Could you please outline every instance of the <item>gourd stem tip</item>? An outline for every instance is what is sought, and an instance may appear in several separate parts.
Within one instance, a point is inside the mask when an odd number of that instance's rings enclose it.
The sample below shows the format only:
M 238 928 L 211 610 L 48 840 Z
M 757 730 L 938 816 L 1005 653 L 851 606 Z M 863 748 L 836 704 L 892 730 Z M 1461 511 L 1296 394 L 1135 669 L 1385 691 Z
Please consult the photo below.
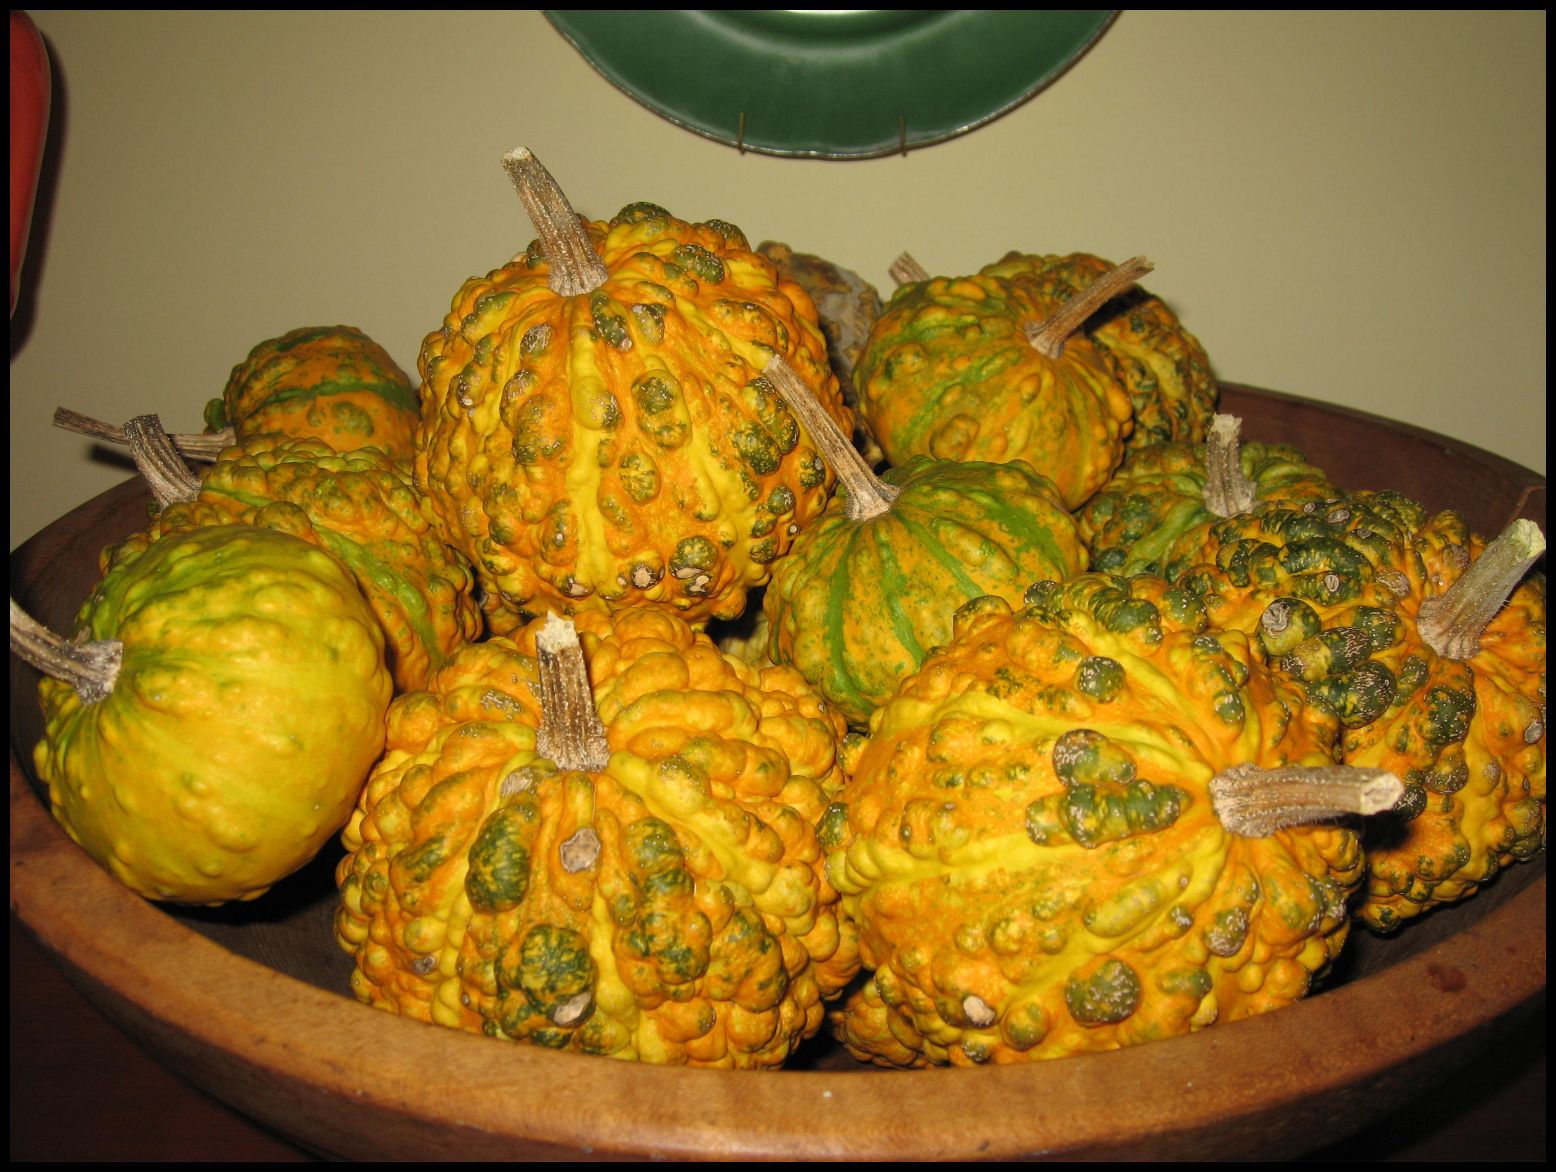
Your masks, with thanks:
M 1392 772 L 1349 766 L 1293 766 L 1263 767 L 1247 764 L 1228 768 L 1210 780 L 1212 808 L 1226 830 L 1241 837 L 1262 838 L 1283 828 L 1327 822 L 1343 816 L 1376 814 L 1392 808 L 1404 794 L 1404 784 Z
M 1227 518 L 1247 513 L 1258 503 L 1257 485 L 1244 472 L 1241 464 L 1240 417 L 1218 412 L 1213 418 L 1208 430 L 1204 460 L 1206 477 L 1204 499 L 1206 509 L 1215 516 Z
M 552 759 L 563 770 L 598 772 L 609 764 L 610 752 L 605 729 L 596 709 L 582 648 L 573 622 L 549 612 L 543 625 L 535 635 L 540 679 L 542 719 L 536 738 L 536 751 Z
M 1545 550 L 1547 544 L 1536 522 L 1521 518 L 1510 523 L 1483 551 L 1443 594 L 1422 601 L 1418 614 L 1417 627 L 1422 639 L 1440 655 L 1463 663 L 1479 654 L 1481 634 L 1506 603 L 1524 575 Z

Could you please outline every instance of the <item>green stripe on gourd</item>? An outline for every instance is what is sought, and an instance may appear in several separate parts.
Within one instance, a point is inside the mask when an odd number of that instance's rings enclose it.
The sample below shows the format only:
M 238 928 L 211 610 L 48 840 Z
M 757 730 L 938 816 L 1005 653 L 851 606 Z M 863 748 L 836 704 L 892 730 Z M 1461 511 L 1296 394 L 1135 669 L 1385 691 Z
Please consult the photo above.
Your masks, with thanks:
M 341 452 L 372 445 L 396 460 L 409 460 L 421 405 L 416 387 L 382 347 L 358 328 L 347 326 L 302 327 L 257 344 L 231 374 L 221 396 L 207 403 L 204 420 L 209 431 L 231 430 L 237 443 L 260 435 L 320 439 Z
M 989 594 L 1017 601 L 1034 580 L 1068 577 L 1086 564 L 1073 521 L 1052 482 L 1020 460 L 1002 464 L 916 457 L 876 478 L 839 429 L 817 411 L 812 419 L 806 391 L 777 369 L 769 373 L 807 427 L 819 428 L 816 441 L 842 484 L 820 521 L 798 537 L 788 556 L 776 564 L 762 603 L 770 625 L 769 651 L 775 662 L 794 665 L 855 725 L 862 725 L 930 649 L 950 636 L 952 612 L 965 601 Z
M 150 528 L 103 554 L 105 567 L 169 533 L 236 521 L 288 532 L 329 551 L 351 572 L 380 622 L 388 643 L 389 664 L 398 690 L 421 689 L 452 650 L 480 634 L 480 614 L 472 593 L 472 576 L 460 556 L 447 546 L 424 514 L 406 467 L 373 447 L 339 453 L 320 440 L 280 440 L 261 436 L 226 452 L 197 478 L 179 479 L 166 433 L 156 429 L 131 434 L 132 453 L 163 506 Z

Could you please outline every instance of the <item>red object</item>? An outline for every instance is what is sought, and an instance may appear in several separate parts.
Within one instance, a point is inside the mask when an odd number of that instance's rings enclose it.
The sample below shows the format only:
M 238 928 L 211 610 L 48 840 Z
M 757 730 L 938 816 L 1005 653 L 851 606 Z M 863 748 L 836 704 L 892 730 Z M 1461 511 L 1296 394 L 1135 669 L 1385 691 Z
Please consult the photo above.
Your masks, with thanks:
M 47 51 L 37 27 L 26 13 L 12 10 L 10 16 L 10 305 L 14 315 L 18 292 L 18 278 L 26 248 L 50 114 L 51 74 Z

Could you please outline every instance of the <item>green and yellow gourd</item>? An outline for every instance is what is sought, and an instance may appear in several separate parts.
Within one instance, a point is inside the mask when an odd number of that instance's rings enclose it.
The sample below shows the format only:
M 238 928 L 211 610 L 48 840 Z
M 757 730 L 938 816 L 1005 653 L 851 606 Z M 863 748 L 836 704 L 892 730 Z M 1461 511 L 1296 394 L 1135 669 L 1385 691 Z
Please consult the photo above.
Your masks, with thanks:
M 999 464 L 916 456 L 876 478 L 839 429 L 806 400 L 806 388 L 775 363 L 768 374 L 791 403 L 840 479 L 840 488 L 819 522 L 799 535 L 791 551 L 776 564 L 761 603 L 769 622 L 769 653 L 775 662 L 794 664 L 852 724 L 862 726 L 931 649 L 950 637 L 952 612 L 968 599 L 993 594 L 1018 603 L 1031 581 L 1072 576 L 1087 567 L 1076 525 L 1053 482 L 1020 460 Z
M 423 418 L 417 437 L 416 475 L 454 545 L 469 557 L 483 586 L 494 631 L 512 630 L 533 613 L 666 605 L 696 624 L 737 615 L 799 531 L 820 513 L 832 488 L 831 473 L 762 373 L 771 354 L 782 354 L 845 430 L 853 426 L 828 363 L 826 342 L 809 295 L 752 250 L 738 228 L 721 221 L 690 224 L 649 203 L 630 204 L 608 223 L 581 221 L 550 177 L 528 151 L 514 151 L 505 160 L 541 238 L 506 266 L 463 285 L 442 328 L 428 336 L 421 351 Z
M 379 626 L 350 576 L 332 556 L 287 533 L 228 524 L 172 534 L 116 561 L 79 611 L 79 638 L 68 643 L 36 626 L 12 602 L 12 647 L 47 673 L 39 691 L 47 728 L 33 755 L 39 777 L 47 784 L 52 812 L 71 837 L 120 881 L 149 899 L 204 904 L 253 899 L 312 858 L 345 822 L 383 745 L 391 689 Z
M 867 427 L 892 465 L 901 465 L 914 455 L 994 462 L 1024 460 L 1057 484 L 1067 508 L 1076 508 L 1105 483 L 1123 459 L 1124 441 L 1133 427 L 1130 401 L 1096 344 L 1079 329 L 1089 313 L 1150 268 L 1140 259 L 1121 267 L 1077 297 L 1061 304 L 1042 297 L 1032 287 L 991 274 L 914 281 L 901 285 L 884 308 L 854 374 Z
M 855 1056 L 893 1066 L 1022 1062 L 1138 1044 L 1275 1009 L 1302 997 L 1336 957 L 1348 932 L 1347 901 L 1363 880 L 1364 860 L 1356 826 L 1334 817 L 1387 808 L 1401 793 L 1398 778 L 1335 767 L 1336 721 L 1304 706 L 1299 688 L 1268 671 L 1242 634 L 1212 629 L 1196 597 L 1157 578 L 1087 574 L 1034 586 L 1022 610 L 997 599 L 974 600 L 958 613 L 955 633 L 877 714 L 842 794 L 821 826 L 830 877 L 859 928 L 869 981 L 834 1012 L 834 1031 Z
M 1130 450 L 1116 475 L 1077 512 L 1081 534 L 1090 552 L 1093 569 L 1127 576 L 1145 572 L 1174 579 L 1185 569 L 1206 559 L 1215 543 L 1211 531 L 1217 520 L 1249 511 L 1266 501 L 1319 501 L 1338 495 L 1340 490 L 1291 446 L 1239 442 L 1241 420 L 1225 414 L 1214 416 L 1203 444 L 1184 441 L 1161 442 Z
M 1130 451 L 1165 442 L 1198 444 L 1203 441 L 1220 393 L 1205 349 L 1161 299 L 1137 287 L 1120 293 L 1094 312 L 1082 326 L 1131 398 L 1134 428 L 1125 441 Z M 1092 254 L 1038 255 L 1013 251 L 980 272 L 1030 286 L 1046 301 L 1057 304 L 1075 296 L 1113 269 L 1113 264 Z
M 615 613 L 581 612 L 573 624 L 552 616 L 460 651 L 438 674 L 430 690 L 399 697 L 389 715 L 389 744 L 343 837 L 348 853 L 338 868 L 337 939 L 354 960 L 352 988 L 364 1003 L 450 1027 L 561 1049 L 653 1063 L 734 1068 L 776 1067 L 823 1024 L 824 1007 L 858 971 L 857 939 L 825 877 L 816 824 L 843 781 L 836 748 L 842 725 L 792 668 L 757 669 L 726 655 L 668 609 L 634 608 Z
M 397 461 L 410 461 L 420 411 L 416 387 L 382 347 L 355 326 L 305 326 L 256 344 L 243 362 L 234 367 L 220 397 L 210 400 L 204 412 L 208 432 L 231 432 L 231 443 L 242 443 L 259 436 L 319 440 L 342 453 L 371 445 Z
M 335 555 L 352 574 L 384 630 L 390 669 L 398 691 L 425 687 L 433 672 L 456 648 L 481 635 L 481 618 L 468 565 L 443 539 L 426 514 L 405 466 L 372 446 L 339 453 L 320 440 L 258 437 L 226 450 L 196 478 L 177 457 L 155 417 L 141 417 L 125 427 L 133 455 L 162 507 L 148 528 L 103 552 L 104 569 L 169 534 L 207 526 L 243 523 L 290 533 Z

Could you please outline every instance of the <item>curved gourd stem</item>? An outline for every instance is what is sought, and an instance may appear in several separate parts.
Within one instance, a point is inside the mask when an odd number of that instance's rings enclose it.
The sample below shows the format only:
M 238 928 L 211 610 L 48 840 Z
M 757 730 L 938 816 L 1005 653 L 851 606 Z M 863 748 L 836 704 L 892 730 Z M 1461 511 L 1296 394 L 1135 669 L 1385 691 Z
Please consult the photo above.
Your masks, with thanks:
M 931 279 L 929 274 L 916 259 L 908 253 L 901 253 L 888 269 L 888 273 L 899 286 Z
M 234 430 L 230 427 L 210 434 L 173 433 L 169 437 L 180 454 L 189 459 L 210 462 L 216 460 L 224 450 L 237 443 Z M 129 445 L 124 429 L 60 406 L 53 416 L 53 426 L 121 446 Z
M 582 649 L 573 623 L 550 612 L 536 638 L 540 680 L 542 719 L 536 740 L 536 752 L 553 760 L 560 769 L 596 772 L 605 768 L 611 758 L 606 733 L 595 707 Z
M 1285 766 L 1269 768 L 1246 764 L 1228 768 L 1210 780 L 1212 808 L 1226 830 L 1241 837 L 1264 837 L 1281 828 L 1325 822 L 1342 816 L 1375 814 L 1392 808 L 1405 793 L 1401 779 L 1387 771 L 1348 766 Z
M 1070 298 L 1042 323 L 1025 323 L 1024 329 L 1029 342 L 1038 352 L 1051 359 L 1059 358 L 1067 341 L 1098 308 L 1153 270 L 1154 266 L 1143 257 L 1134 257 L 1113 268 L 1086 288 Z
M 823 458 L 843 485 L 846 492 L 845 514 L 852 520 L 859 521 L 885 513 L 899 494 L 899 489 L 880 480 L 834 421 L 821 406 L 808 386 L 780 354 L 773 353 L 763 372 L 815 442 Z
M 1471 660 L 1479 651 L 1480 635 L 1503 606 L 1524 575 L 1546 548 L 1546 541 L 1535 522 L 1521 518 L 1511 523 L 1481 554 L 1443 595 L 1423 601 L 1418 612 L 1417 629 L 1423 640 L 1442 657 L 1458 661 Z
M 1111 269 L 1086 288 L 1070 298 L 1043 322 L 1027 322 L 1022 326 L 1029 342 L 1038 352 L 1051 359 L 1060 357 L 1069 338 L 1097 309 L 1154 269 L 1154 265 L 1144 257 L 1134 257 Z M 929 274 L 910 254 L 903 252 L 887 270 L 899 286 L 930 279 Z
M 607 282 L 609 273 L 594 247 L 580 219 L 565 195 L 547 170 L 528 149 L 520 147 L 503 155 L 502 164 L 509 175 L 538 235 L 542 251 L 549 265 L 548 286 L 560 296 L 575 296 L 589 293 Z
M 136 417 L 125 424 L 123 430 L 134 462 L 161 508 L 198 498 L 201 480 L 192 473 L 179 455 L 170 437 L 154 414 Z
M 33 618 L 12 598 L 10 602 L 10 645 L 13 653 L 48 676 L 71 685 L 85 704 L 98 703 L 112 693 L 122 663 L 123 645 L 117 641 L 78 641 L 66 640 Z
M 1248 512 L 1258 503 L 1257 485 L 1242 471 L 1240 455 L 1240 417 L 1217 413 L 1213 418 L 1207 434 L 1205 461 L 1206 481 L 1203 499 L 1207 510 L 1217 517 L 1228 518 Z

